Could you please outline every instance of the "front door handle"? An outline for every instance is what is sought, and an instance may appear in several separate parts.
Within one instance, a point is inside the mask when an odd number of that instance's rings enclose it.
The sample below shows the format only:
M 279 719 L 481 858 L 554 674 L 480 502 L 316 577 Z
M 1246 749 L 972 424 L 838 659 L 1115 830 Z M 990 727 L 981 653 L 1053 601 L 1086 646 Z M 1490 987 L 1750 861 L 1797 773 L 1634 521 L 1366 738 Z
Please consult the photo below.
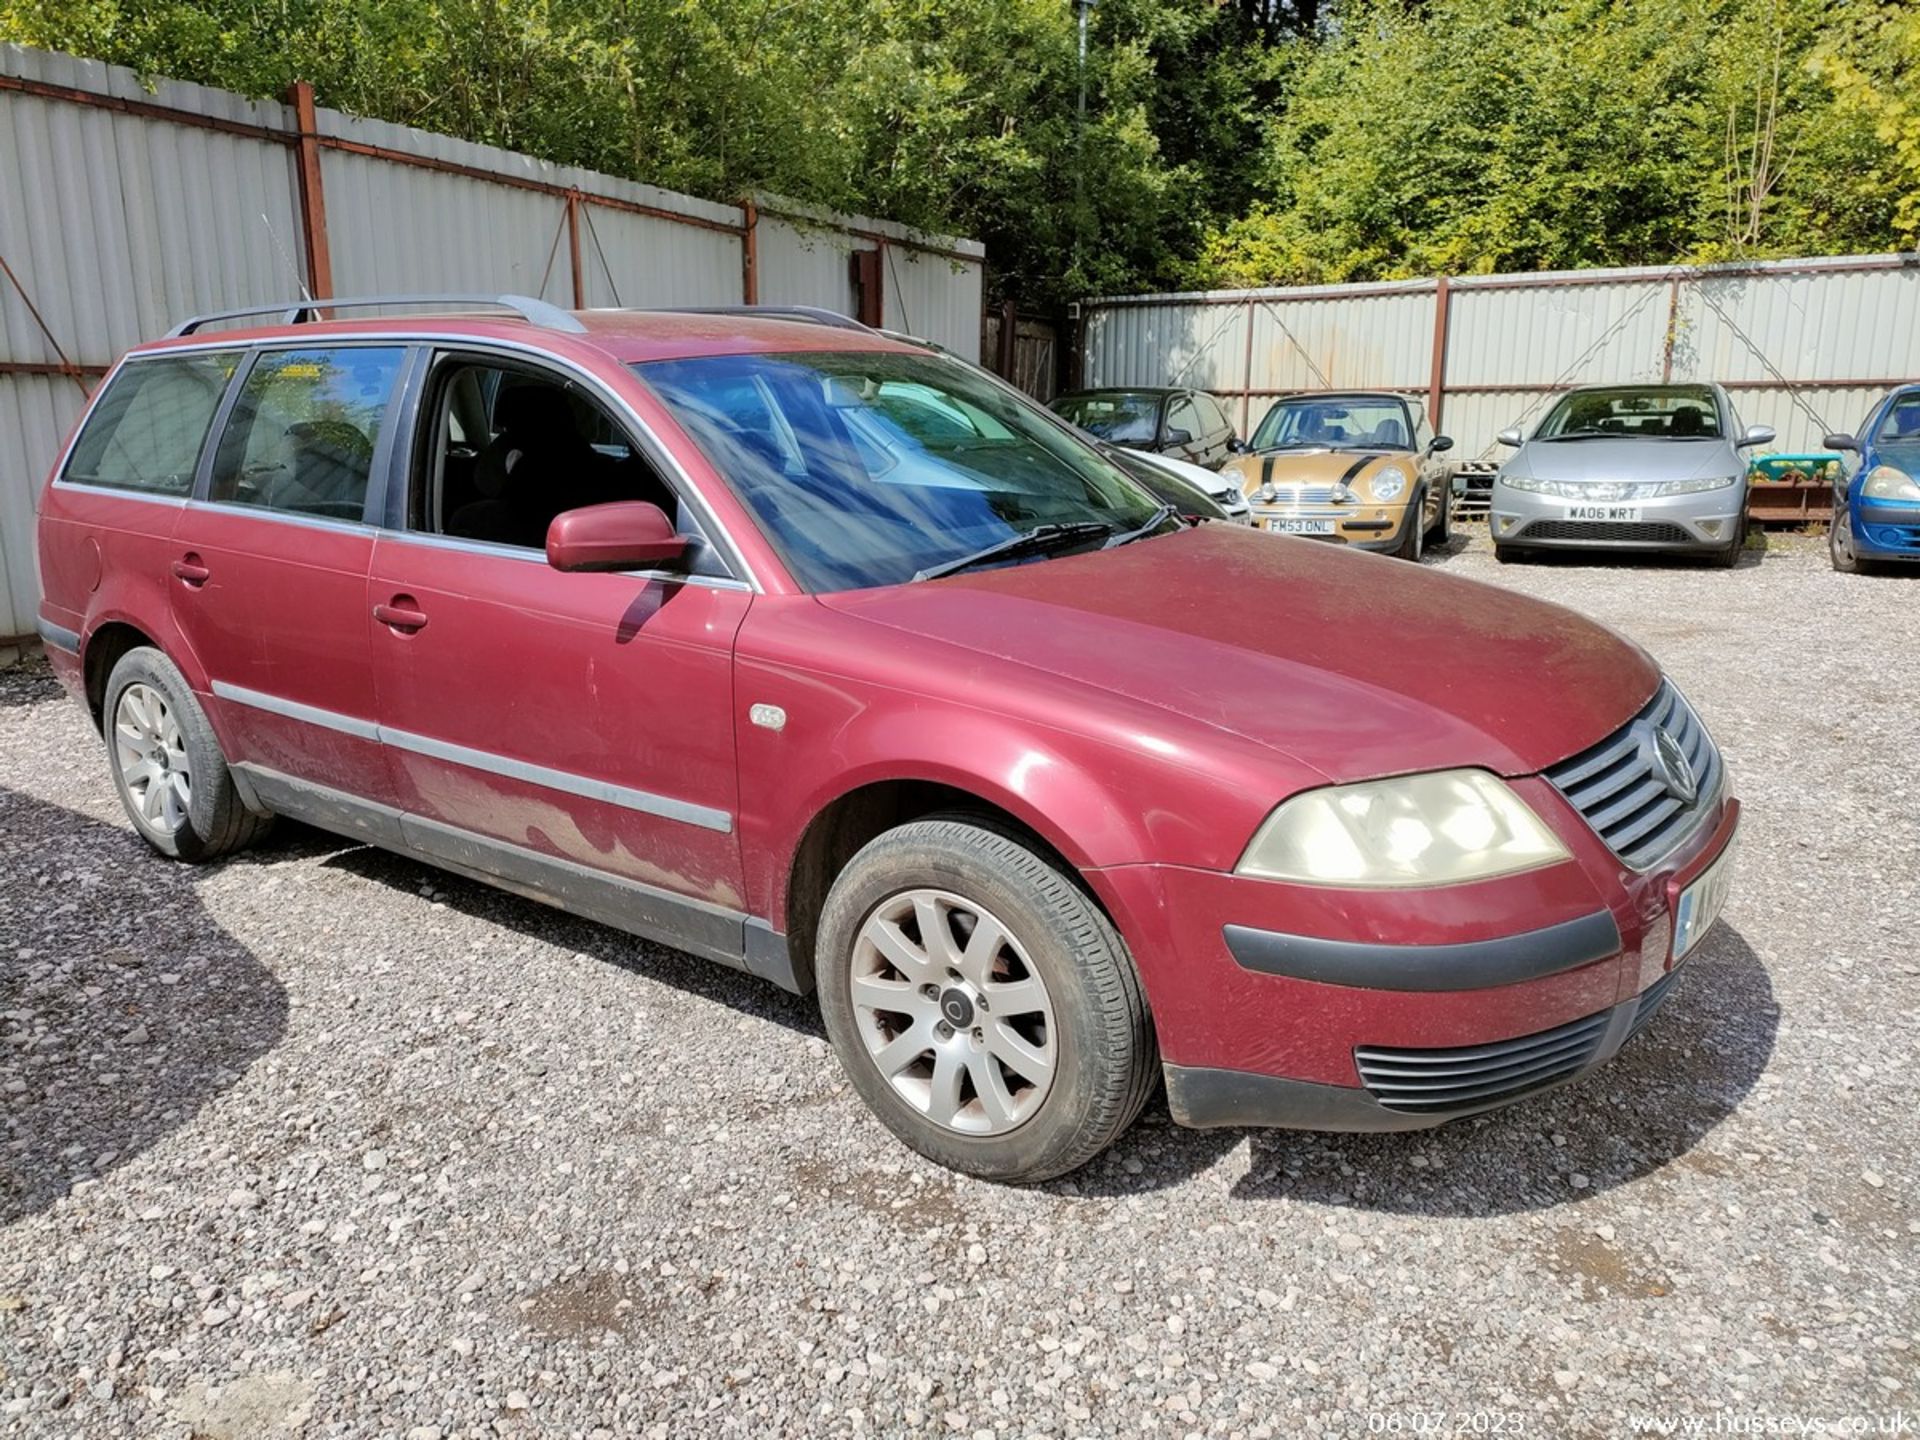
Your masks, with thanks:
M 428 622 L 427 614 L 417 608 L 417 603 L 411 595 L 395 595 L 390 602 L 373 605 L 372 613 L 375 619 L 401 633 L 413 633 L 423 628 Z
M 197 553 L 189 552 L 185 556 L 172 562 L 170 567 L 173 575 L 190 588 L 198 588 L 210 580 L 211 570 L 203 564 Z

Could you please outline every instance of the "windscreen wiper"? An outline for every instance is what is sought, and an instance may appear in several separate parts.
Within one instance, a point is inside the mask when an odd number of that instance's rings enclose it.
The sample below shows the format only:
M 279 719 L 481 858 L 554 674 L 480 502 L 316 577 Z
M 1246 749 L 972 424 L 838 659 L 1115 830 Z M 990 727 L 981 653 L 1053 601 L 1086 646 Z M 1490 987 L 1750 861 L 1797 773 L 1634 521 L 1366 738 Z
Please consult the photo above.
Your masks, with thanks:
M 1145 523 L 1139 526 L 1113 535 L 1102 548 L 1107 549 L 1115 548 L 1147 536 L 1157 529 L 1168 519 L 1180 513 L 1175 505 L 1162 503 Z
M 938 578 L 996 560 L 1016 557 L 1025 554 L 1041 554 L 1056 548 L 1063 548 L 1111 533 L 1111 525 L 1100 521 L 1042 524 L 965 555 L 921 569 L 912 577 L 916 581 Z

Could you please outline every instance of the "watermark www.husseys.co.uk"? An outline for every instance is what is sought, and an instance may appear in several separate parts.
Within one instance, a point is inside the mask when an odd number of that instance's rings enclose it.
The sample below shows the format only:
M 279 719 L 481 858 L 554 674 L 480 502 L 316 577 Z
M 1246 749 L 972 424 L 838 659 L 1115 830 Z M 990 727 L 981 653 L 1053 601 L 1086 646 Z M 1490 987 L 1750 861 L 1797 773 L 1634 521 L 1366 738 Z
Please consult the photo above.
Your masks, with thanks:
M 1920 1437 L 1920 1414 L 1897 1408 L 1883 1413 L 1821 1416 L 1721 1410 L 1706 1414 L 1640 1414 L 1628 1416 L 1626 1434 L 1655 1436 L 1744 1436 L 1767 1437 L 1806 1436 L 1847 1437 Z

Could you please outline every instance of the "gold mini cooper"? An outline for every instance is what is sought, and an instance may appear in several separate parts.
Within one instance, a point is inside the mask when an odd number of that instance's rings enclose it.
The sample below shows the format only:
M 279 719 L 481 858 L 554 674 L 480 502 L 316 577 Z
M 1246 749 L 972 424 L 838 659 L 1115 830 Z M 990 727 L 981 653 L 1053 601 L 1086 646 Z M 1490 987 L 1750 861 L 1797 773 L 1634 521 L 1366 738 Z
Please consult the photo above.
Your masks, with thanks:
M 1444 544 L 1450 536 L 1451 478 L 1439 455 L 1453 446 L 1449 437 L 1432 435 L 1420 403 L 1391 393 L 1300 393 L 1277 399 L 1255 431 L 1248 451 L 1222 468 L 1239 480 L 1257 527 L 1418 559 L 1427 543 Z

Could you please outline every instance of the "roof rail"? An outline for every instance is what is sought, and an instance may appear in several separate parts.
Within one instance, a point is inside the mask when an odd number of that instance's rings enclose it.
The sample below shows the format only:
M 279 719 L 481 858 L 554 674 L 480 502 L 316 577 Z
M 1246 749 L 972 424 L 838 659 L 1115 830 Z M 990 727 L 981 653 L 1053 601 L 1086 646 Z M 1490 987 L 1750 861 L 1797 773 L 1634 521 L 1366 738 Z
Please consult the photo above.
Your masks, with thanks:
M 856 319 L 824 307 L 797 305 L 755 305 L 697 307 L 668 307 L 658 313 L 702 315 L 736 315 L 793 320 L 871 333 L 880 333 Z
M 514 311 L 529 323 L 545 328 L 583 334 L 586 328 L 576 317 L 548 301 L 512 294 L 402 294 L 382 296 L 306 299 L 191 316 L 168 332 L 169 338 L 193 334 L 205 325 L 220 321 L 277 314 L 282 325 L 310 323 L 322 310 L 392 306 L 486 306 Z

